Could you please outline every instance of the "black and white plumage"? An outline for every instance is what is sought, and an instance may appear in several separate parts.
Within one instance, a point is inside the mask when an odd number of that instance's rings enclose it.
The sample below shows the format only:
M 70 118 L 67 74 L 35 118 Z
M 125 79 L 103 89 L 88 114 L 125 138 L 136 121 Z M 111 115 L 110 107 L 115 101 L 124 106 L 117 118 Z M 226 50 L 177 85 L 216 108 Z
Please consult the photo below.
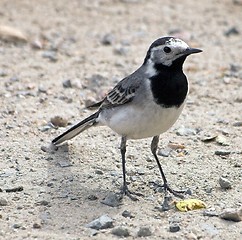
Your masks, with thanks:
M 122 137 L 121 146 L 121 150 L 124 182 L 122 192 L 133 199 L 137 199 L 132 196 L 127 187 L 125 175 L 125 161 L 126 139 L 139 139 L 153 137 L 151 149 L 159 167 L 164 183 L 165 192 L 169 191 L 176 195 L 180 195 L 176 191 L 172 190 L 169 186 L 159 162 L 156 153 L 159 139 L 159 135 L 168 130 L 177 120 L 184 106 L 188 91 L 188 82 L 183 70 L 183 63 L 188 55 L 201 52 L 201 49 L 191 48 L 182 40 L 172 37 L 164 37 L 158 39 L 152 43 L 149 49 L 142 65 L 133 73 L 119 82 L 107 95 L 102 101 L 90 106 L 92 108 L 99 108 L 96 112 L 51 141 L 54 145 L 58 145 L 72 138 L 92 126 L 99 126 L 104 125 L 109 127 Z

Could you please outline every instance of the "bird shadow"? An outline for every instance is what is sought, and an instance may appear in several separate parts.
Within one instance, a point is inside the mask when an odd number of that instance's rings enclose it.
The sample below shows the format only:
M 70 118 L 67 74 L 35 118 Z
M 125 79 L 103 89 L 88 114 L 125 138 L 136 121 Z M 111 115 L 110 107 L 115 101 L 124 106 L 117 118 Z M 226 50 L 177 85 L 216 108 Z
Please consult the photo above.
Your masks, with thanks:
M 40 216 L 42 224 L 49 228 L 54 226 L 64 230 L 64 229 L 76 231 L 89 222 L 103 214 L 119 212 L 118 208 L 113 208 L 109 206 L 102 204 L 102 201 L 110 192 L 104 189 L 89 185 L 84 181 L 88 177 L 80 171 L 79 164 L 75 164 L 71 157 L 72 153 L 67 143 L 57 148 L 49 147 L 46 151 L 46 158 L 48 162 L 47 171 L 47 176 L 45 196 L 44 197 L 48 204 L 45 204 L 41 209 Z

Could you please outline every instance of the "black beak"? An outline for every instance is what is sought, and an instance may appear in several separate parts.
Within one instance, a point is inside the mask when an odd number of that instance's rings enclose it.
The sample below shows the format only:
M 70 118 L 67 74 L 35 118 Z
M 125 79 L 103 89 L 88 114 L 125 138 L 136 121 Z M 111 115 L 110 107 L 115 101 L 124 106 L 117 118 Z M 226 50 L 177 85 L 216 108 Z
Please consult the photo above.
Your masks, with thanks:
M 195 48 L 187 48 L 182 54 L 186 56 L 188 56 L 188 55 L 202 52 L 202 50 Z

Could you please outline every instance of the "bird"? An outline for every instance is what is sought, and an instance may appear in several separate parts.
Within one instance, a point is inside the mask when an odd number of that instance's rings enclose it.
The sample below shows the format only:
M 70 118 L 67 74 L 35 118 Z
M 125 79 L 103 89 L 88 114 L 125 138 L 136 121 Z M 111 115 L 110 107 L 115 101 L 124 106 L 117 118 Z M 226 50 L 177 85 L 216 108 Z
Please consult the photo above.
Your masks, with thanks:
M 151 145 L 151 150 L 159 169 L 163 182 L 162 186 L 165 193 L 165 200 L 169 193 L 182 198 L 184 190 L 173 190 L 168 182 L 158 158 L 157 152 L 160 135 L 170 129 L 177 120 L 183 110 L 187 97 L 189 89 L 189 84 L 186 76 L 183 71 L 183 63 L 189 55 L 202 52 L 201 49 L 189 47 L 189 45 L 179 38 L 168 36 L 159 38 L 152 43 L 149 48 L 142 64 L 138 69 L 115 85 L 113 89 L 100 101 L 86 108 L 96 109 L 95 112 L 66 131 L 52 140 L 53 146 L 59 146 L 64 142 L 73 138 L 90 127 L 105 126 L 109 127 L 121 137 L 120 150 L 121 154 L 123 182 L 120 193 L 122 197 L 126 195 L 133 200 L 138 200 L 136 196 L 141 196 L 142 194 L 129 191 L 126 179 L 126 142 L 130 139 L 137 139 L 152 138 Z M 167 205 L 164 199 L 164 205 Z

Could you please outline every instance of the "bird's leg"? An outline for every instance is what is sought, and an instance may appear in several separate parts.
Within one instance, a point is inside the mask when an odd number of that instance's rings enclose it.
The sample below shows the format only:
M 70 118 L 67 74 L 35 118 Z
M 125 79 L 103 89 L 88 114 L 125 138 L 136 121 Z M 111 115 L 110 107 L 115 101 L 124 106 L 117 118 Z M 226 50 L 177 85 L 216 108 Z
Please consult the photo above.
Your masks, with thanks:
M 122 163 L 123 179 L 123 184 L 121 192 L 122 197 L 123 195 L 127 195 L 131 200 L 135 201 L 139 200 L 137 198 L 132 195 L 142 196 L 142 194 L 130 192 L 127 185 L 126 178 L 126 170 L 125 165 L 126 161 L 125 157 L 126 149 L 126 142 L 127 140 L 125 136 L 122 136 L 120 148 L 122 159 Z
M 159 136 L 154 136 L 151 143 L 151 149 L 152 153 L 154 156 L 161 174 L 163 180 L 163 184 L 162 187 L 164 188 L 165 196 L 164 203 L 162 204 L 168 206 L 168 201 L 167 203 L 168 198 L 167 196 L 167 192 L 169 192 L 176 196 L 180 198 L 184 198 L 185 197 L 181 194 L 187 192 L 183 190 L 173 190 L 169 185 L 166 178 L 160 163 L 156 153 L 157 151 L 159 140 Z

